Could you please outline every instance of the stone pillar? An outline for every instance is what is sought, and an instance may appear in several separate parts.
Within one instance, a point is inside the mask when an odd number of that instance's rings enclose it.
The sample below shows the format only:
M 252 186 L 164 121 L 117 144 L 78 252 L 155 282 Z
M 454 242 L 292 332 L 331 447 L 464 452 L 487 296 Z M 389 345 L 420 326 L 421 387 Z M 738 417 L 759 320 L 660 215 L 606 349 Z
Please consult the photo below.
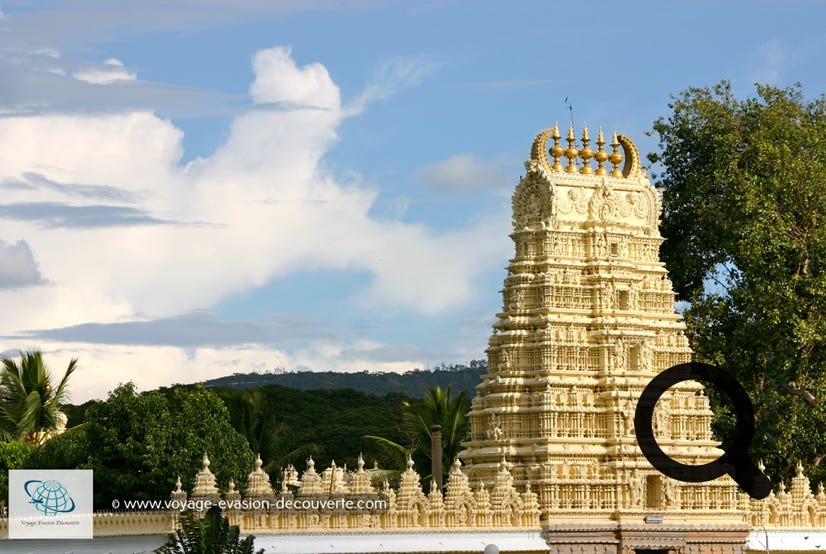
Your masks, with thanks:
M 435 482 L 440 492 L 443 488 L 442 469 L 442 455 L 441 432 L 441 425 L 436 424 L 431 426 L 431 445 L 432 467 L 431 478 L 433 482 Z

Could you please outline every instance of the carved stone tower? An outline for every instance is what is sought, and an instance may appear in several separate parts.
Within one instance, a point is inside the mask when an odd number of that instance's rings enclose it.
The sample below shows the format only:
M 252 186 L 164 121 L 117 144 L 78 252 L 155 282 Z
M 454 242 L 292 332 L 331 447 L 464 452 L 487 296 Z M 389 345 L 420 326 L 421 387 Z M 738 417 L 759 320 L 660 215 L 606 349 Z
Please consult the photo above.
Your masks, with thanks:
M 659 196 L 642 169 L 638 152 L 631 139 L 615 135 L 608 149 L 601 130 L 592 150 L 587 128 L 583 129 L 579 146 L 571 126 L 564 146 L 557 126 L 538 133 L 513 198 L 513 240 L 516 248 L 503 286 L 503 307 L 488 344 L 488 370 L 473 401 L 470 416 L 472 437 L 460 456 L 467 466 L 471 480 L 492 484 L 502 462 L 509 467 L 517 487 L 528 485 L 538 494 L 546 528 L 555 522 L 596 521 L 632 522 L 647 530 L 646 517 L 667 523 L 695 521 L 741 524 L 737 484 L 727 477 L 706 483 L 689 484 L 666 478 L 649 464 L 638 449 L 632 425 L 636 402 L 647 383 L 662 370 L 692 358 L 681 319 L 675 311 L 673 288 L 657 252 L 663 240 L 658 230 L 661 207 Z M 703 464 L 721 456 L 710 430 L 711 412 L 701 384 L 686 381 L 671 388 L 658 403 L 653 420 L 657 441 L 667 454 L 684 463 Z

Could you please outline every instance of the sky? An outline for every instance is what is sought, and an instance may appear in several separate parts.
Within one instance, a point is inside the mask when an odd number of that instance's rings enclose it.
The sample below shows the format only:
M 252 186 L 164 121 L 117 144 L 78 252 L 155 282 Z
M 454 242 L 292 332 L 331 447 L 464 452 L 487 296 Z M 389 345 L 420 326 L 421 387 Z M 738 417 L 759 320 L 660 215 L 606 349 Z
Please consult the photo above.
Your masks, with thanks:
M 482 359 L 500 301 L 505 268 L 512 255 L 510 201 L 536 133 L 557 121 L 628 134 L 645 154 L 658 148 L 652 122 L 667 114 L 671 94 L 729 79 L 737 97 L 753 96 L 755 81 L 785 87 L 799 82 L 810 99 L 826 92 L 826 2 L 815 0 L 655 3 L 643 2 L 572 4 L 545 2 L 251 0 L 0 1 L 0 355 L 13 358 L 21 350 L 39 350 L 59 378 L 72 357 L 80 360 L 70 383 L 71 402 L 103 397 L 119 383 L 134 381 L 140 390 L 246 372 L 295 371 L 403 371 Z

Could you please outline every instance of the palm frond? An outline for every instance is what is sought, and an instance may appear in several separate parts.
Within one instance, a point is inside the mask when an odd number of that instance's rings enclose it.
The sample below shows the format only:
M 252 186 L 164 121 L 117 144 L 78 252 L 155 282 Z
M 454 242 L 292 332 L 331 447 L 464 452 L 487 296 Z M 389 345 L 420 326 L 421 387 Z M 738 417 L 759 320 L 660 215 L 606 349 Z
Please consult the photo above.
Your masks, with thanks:
M 385 438 L 371 435 L 364 435 L 363 438 L 374 441 L 383 446 L 387 447 L 392 450 L 396 451 L 402 454 L 406 457 L 408 457 L 412 454 L 411 450 L 404 447 L 395 442 Z
M 26 352 L 20 351 L 20 362 L 7 358 L 2 360 L 2 368 L 0 372 L 0 431 L 6 436 L 11 435 L 16 439 L 21 439 L 29 443 L 40 445 L 47 437 L 61 426 L 62 413 L 60 407 L 67 394 L 67 384 L 77 365 L 77 359 L 71 360 L 57 388 L 53 390 L 51 376 L 43 360 L 42 353 L 38 351 Z

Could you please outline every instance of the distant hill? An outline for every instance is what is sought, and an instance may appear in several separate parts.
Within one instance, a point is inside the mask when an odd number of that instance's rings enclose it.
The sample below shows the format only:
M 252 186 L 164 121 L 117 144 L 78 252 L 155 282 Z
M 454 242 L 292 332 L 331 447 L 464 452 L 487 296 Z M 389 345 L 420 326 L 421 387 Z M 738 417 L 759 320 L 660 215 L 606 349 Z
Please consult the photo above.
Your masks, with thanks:
M 475 388 L 481 381 L 483 374 L 487 372 L 487 362 L 482 360 L 473 360 L 469 366 L 461 365 L 445 366 L 431 371 L 418 369 L 404 373 L 382 372 L 358 372 L 354 373 L 334 372 L 299 372 L 234 374 L 229 376 L 204 381 L 205 386 L 217 388 L 247 389 L 270 385 L 274 385 L 307 391 L 312 390 L 325 390 L 350 389 L 379 396 L 395 393 L 400 393 L 413 397 L 423 397 L 427 388 L 438 386 L 444 388 L 451 384 L 455 393 L 465 391 L 472 398 L 475 394 Z

